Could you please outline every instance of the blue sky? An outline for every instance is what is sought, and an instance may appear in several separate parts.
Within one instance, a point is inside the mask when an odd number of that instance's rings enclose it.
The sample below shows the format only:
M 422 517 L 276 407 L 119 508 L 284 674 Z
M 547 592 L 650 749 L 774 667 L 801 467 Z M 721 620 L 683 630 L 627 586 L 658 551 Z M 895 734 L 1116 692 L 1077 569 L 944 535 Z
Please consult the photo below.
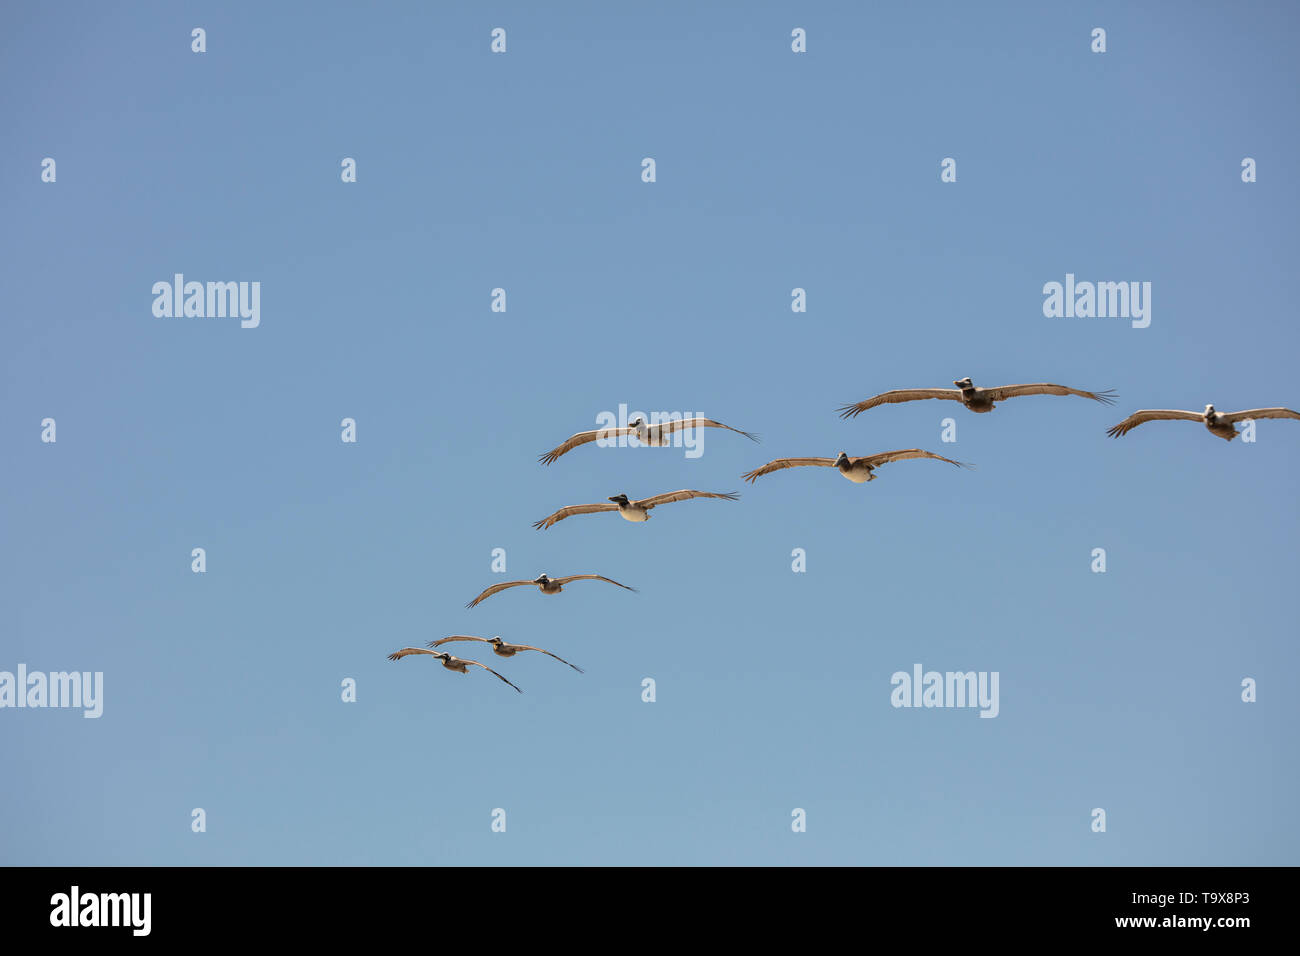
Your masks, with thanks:
M 5 315 L 1 328 L 0 669 L 103 671 L 104 711 L 1 709 L 0 861 L 15 864 L 1297 864 L 1296 566 L 1300 423 L 1261 421 L 1254 444 L 1222 442 L 1192 423 L 1152 423 L 1116 442 L 1104 430 L 1137 408 L 1297 406 L 1295 317 L 1297 12 L 1292 4 L 890 5 L 383 4 L 381 8 L 145 4 L 6 8 L 0 36 L 0 189 Z M 578 449 L 544 469 L 535 457 L 622 403 L 646 411 L 692 411 L 762 434 L 762 445 L 710 430 L 697 460 L 676 449 Z M 966 374 L 985 386 L 1042 380 L 1121 393 L 1114 409 L 1076 398 L 1018 398 L 981 417 L 937 401 L 879 408 L 845 423 L 834 408 L 890 388 L 945 385 Z M 1152 282 L 1152 322 L 1044 318 L 1042 286 L 1070 273 L 1082 280 Z M 541 655 L 486 660 L 525 690 L 387 653 L 456 632 L 541 645 L 585 668 L 582 676 Z M 151 286 L 179 272 L 196 281 L 260 281 L 262 321 L 153 317 Z M 891 674 L 934 669 L 1000 673 L 1000 713 L 891 707 Z M 871 453 L 916 446 L 978 464 L 970 474 L 933 461 L 888 464 L 869 486 L 805 468 L 742 484 L 739 475 L 775 457 Z M 535 532 L 530 523 L 563 505 L 684 488 L 742 492 L 741 501 L 667 505 L 643 526 L 596 514 Z M 596 571 L 641 589 L 581 583 L 555 598 L 518 588 L 466 611 L 501 547 L 512 579 Z M 507 29 L 507 53 L 489 52 L 491 28 Z M 807 29 L 808 53 L 790 52 L 792 28 Z M 340 182 L 342 157 L 357 159 L 357 183 Z M 942 158 L 957 160 L 957 183 L 939 182 Z M 1258 183 L 1240 181 L 1242 157 L 1257 160 Z M 1088 50 L 1095 26 L 1107 29 L 1107 53 Z M 207 53 L 190 52 L 193 27 L 207 29 Z M 193 547 L 206 548 L 207 572 L 190 572 Z M 357 421 L 357 443 L 339 440 L 343 417 Z M 495 287 L 507 289 L 507 313 L 489 311 Z M 57 160 L 57 182 L 40 181 L 42 158 Z

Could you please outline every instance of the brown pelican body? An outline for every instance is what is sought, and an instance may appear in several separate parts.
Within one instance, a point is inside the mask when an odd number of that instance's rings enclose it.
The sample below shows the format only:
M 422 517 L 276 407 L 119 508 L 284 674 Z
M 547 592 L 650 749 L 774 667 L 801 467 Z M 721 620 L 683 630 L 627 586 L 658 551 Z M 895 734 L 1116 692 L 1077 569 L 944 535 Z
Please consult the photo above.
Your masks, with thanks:
M 954 382 L 960 391 L 962 404 L 972 412 L 985 413 L 993 411 L 995 402 L 989 390 L 981 389 L 974 386 L 971 379 L 968 377 Z
M 874 468 L 866 458 L 851 459 L 842 451 L 835 461 L 835 466 L 844 477 L 853 483 L 862 483 L 875 480 Z
M 1215 410 L 1210 404 L 1203 415 L 1206 428 L 1214 435 L 1229 441 L 1237 437 L 1237 431 L 1234 425 L 1229 421 L 1224 420 L 1221 413 Z
M 650 516 L 649 509 L 639 502 L 630 500 L 624 493 L 607 499 L 616 504 L 621 517 L 632 522 L 643 522 L 648 520 Z

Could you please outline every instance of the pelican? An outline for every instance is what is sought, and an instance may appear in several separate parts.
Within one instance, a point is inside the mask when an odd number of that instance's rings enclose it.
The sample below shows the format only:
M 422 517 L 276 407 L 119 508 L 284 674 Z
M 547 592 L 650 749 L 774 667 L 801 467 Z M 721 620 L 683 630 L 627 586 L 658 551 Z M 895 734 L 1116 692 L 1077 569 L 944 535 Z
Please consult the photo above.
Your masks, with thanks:
M 743 475 L 744 479 L 752 483 L 759 477 L 782 469 L 805 466 L 835 467 L 848 480 L 855 483 L 862 483 L 875 480 L 874 470 L 880 465 L 896 461 L 924 458 L 940 460 L 963 468 L 974 469 L 973 465 L 952 460 L 921 449 L 904 449 L 855 458 L 851 458 L 842 450 L 836 458 L 793 458 L 777 459 Z
M 441 661 L 444 668 L 464 674 L 468 674 L 467 666 L 472 665 L 481 667 L 522 694 L 522 690 L 491 668 L 477 661 L 457 658 L 447 653 L 420 648 L 406 647 L 394 652 L 387 657 L 391 661 L 395 661 L 407 656 L 417 654 L 430 655 Z
M 1180 410 L 1139 410 L 1106 432 L 1112 437 L 1120 437 L 1145 422 L 1156 420 L 1185 420 L 1202 422 L 1213 435 L 1231 441 L 1236 435 L 1235 422 L 1265 418 L 1283 418 L 1300 419 L 1300 413 L 1283 407 L 1263 408 L 1227 413 L 1217 411 L 1212 404 L 1207 404 L 1203 413 Z
M 488 639 L 474 636 L 460 635 L 454 635 L 427 643 L 429 647 L 437 647 L 448 642 L 471 641 L 486 643 L 492 645 L 493 653 L 504 658 L 512 657 L 522 651 L 537 651 L 547 655 L 569 666 L 580 673 L 585 673 L 582 669 L 552 653 L 541 648 L 525 645 L 506 643 L 498 636 Z
M 577 433 L 538 459 L 543 464 L 550 465 L 559 457 L 581 445 L 601 439 L 613 439 L 624 436 L 635 436 L 641 444 L 652 446 L 665 446 L 670 444 L 671 435 L 680 430 L 705 427 L 721 428 L 735 432 L 756 442 L 760 440 L 756 434 L 740 430 L 701 416 L 688 419 L 678 419 L 666 421 L 650 426 L 641 418 L 636 418 L 625 427 L 600 429 Z
M 713 493 L 694 490 L 680 490 L 634 501 L 624 494 L 608 497 L 609 504 L 596 503 L 567 506 L 534 523 L 535 529 L 544 530 L 569 516 L 617 510 L 624 519 L 634 522 L 648 521 L 650 510 L 660 505 L 695 498 L 716 498 L 735 501 L 739 496 L 734 493 Z
M 470 609 L 494 594 L 509 588 L 528 585 L 536 585 L 543 594 L 557 594 L 561 592 L 564 585 L 577 580 L 601 580 L 636 593 L 636 588 L 630 587 L 603 576 L 595 574 L 583 574 L 553 579 L 544 573 L 535 579 L 507 582 L 494 585 L 486 589 L 465 606 Z
M 927 399 L 942 399 L 960 401 L 972 412 L 981 413 L 991 412 L 996 404 L 1013 397 L 1042 394 L 1063 396 L 1073 395 L 1091 399 L 1109 405 L 1113 404 L 1117 394 L 1110 390 L 1095 392 L 1079 390 L 1060 385 L 1047 383 L 1010 385 L 994 388 L 976 388 L 970 378 L 966 377 L 953 382 L 957 389 L 904 389 L 888 391 L 861 402 L 841 406 L 838 410 L 842 418 L 852 418 L 864 411 L 882 404 L 904 402 Z

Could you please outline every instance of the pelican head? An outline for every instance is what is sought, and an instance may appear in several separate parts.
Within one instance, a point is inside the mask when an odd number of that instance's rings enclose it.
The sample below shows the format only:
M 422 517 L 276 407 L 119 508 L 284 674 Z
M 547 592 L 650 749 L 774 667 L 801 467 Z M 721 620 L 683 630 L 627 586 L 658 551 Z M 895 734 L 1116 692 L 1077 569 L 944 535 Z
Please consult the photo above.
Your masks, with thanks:
M 626 494 L 620 494 L 606 499 L 620 505 L 626 505 L 631 502 Z
M 835 466 L 844 466 L 849 464 L 849 458 L 845 451 L 841 451 L 835 461 Z
M 1205 408 L 1204 414 L 1207 418 L 1213 416 L 1215 413 L 1215 407 L 1211 404 L 1207 404 Z
M 969 376 L 964 378 L 960 379 L 953 382 L 954 386 L 960 389 L 969 389 L 974 387 L 972 379 Z
M 505 642 L 499 636 L 495 636 L 490 639 L 489 643 L 491 643 L 495 646 L 498 646 Z
M 639 417 L 629 422 L 629 427 L 635 428 L 639 427 L 645 423 L 642 418 Z
M 549 577 L 546 573 L 542 573 L 540 576 L 534 579 L 533 583 L 538 584 L 545 584 L 549 581 Z

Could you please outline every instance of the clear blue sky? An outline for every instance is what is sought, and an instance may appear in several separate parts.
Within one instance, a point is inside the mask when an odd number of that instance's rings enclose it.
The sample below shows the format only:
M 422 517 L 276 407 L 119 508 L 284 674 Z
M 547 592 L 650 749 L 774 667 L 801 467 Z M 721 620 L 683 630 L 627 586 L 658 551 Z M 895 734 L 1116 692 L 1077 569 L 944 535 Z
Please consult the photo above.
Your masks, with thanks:
M 105 712 L 0 710 L 0 862 L 32 864 L 1298 864 L 1296 544 L 1300 422 L 1261 422 L 1255 445 L 1213 439 L 1200 425 L 1161 422 L 1112 441 L 1104 429 L 1137 408 L 1296 406 L 1297 14 L 1294 4 L 765 4 L 341 5 L 11 4 L 0 22 L 0 264 L 7 300 L 0 332 L 0 669 L 103 671 Z M 545 469 L 535 457 L 622 402 L 645 411 L 699 411 L 764 438 L 709 432 L 698 460 L 677 450 L 579 449 Z M 1017 399 L 982 417 L 940 402 L 884 407 L 845 423 L 834 408 L 893 387 L 946 385 L 965 374 L 986 385 L 1041 381 L 1120 391 L 1116 409 L 1073 398 Z M 582 676 L 539 654 L 493 663 L 525 691 L 387 653 L 456 632 L 542 645 L 587 669 Z M 198 281 L 261 281 L 261 324 L 153 317 L 151 285 L 178 272 Z M 891 674 L 924 668 L 1000 672 L 1000 715 L 890 707 Z M 1041 289 L 1065 277 L 1152 282 L 1152 323 L 1043 317 Z M 743 485 L 739 475 L 774 457 L 870 453 L 915 445 L 978 464 L 971 474 L 932 461 L 889 464 L 869 486 L 806 468 Z M 644 526 L 597 514 L 534 532 L 530 523 L 562 505 L 685 488 L 743 492 L 741 500 L 665 506 Z M 522 588 L 464 608 L 488 584 L 494 547 L 506 548 L 509 579 L 597 571 L 642 590 L 581 583 L 555 599 Z M 491 28 L 508 30 L 508 53 L 489 53 Z M 808 53 L 790 52 L 791 28 L 808 30 Z M 1108 30 L 1108 53 L 1089 52 L 1094 26 Z M 340 182 L 341 158 L 357 159 L 358 183 Z M 942 158 L 957 159 L 958 182 L 939 182 Z M 492 288 L 507 289 L 508 312 L 489 311 Z M 791 313 L 792 288 L 807 289 L 808 313 Z M 357 420 L 358 443 L 340 442 L 342 418 Z M 207 29 L 207 53 L 189 51 L 194 26 Z M 190 572 L 193 547 L 207 549 L 207 573 Z M 1258 703 L 1239 700 L 1244 677 L 1258 681 Z M 1245 156 L 1258 161 L 1258 183 L 1240 182 Z M 44 417 L 57 419 L 57 444 L 39 440 Z M 40 182 L 42 158 L 57 160 L 57 183 Z M 958 442 L 939 441 L 946 415 L 958 421 Z M 1107 810 L 1107 833 L 1090 831 L 1092 808 Z M 1095 547 L 1107 549 L 1107 573 L 1089 571 Z M 790 832 L 794 807 L 807 810 L 807 833 Z M 640 181 L 645 156 L 657 159 L 657 183 Z M 657 702 L 641 702 L 642 678 L 657 680 Z

